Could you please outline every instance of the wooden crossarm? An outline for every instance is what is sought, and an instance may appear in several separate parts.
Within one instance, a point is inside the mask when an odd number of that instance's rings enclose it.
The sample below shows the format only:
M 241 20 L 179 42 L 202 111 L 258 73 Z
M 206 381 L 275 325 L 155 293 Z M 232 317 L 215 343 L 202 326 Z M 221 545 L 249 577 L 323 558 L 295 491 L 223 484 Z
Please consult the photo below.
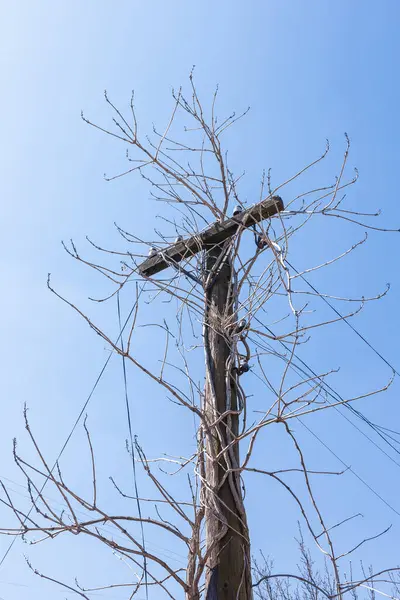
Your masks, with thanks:
M 237 215 L 222 222 L 217 222 L 201 232 L 199 234 L 185 240 L 177 242 L 153 256 L 148 258 L 138 266 L 139 273 L 145 276 L 151 276 L 167 268 L 173 263 L 177 263 L 184 259 L 196 254 L 205 248 L 219 244 L 235 234 L 239 227 L 243 227 L 247 228 L 265 219 L 273 216 L 284 209 L 283 200 L 278 196 L 274 196 L 259 203 Z

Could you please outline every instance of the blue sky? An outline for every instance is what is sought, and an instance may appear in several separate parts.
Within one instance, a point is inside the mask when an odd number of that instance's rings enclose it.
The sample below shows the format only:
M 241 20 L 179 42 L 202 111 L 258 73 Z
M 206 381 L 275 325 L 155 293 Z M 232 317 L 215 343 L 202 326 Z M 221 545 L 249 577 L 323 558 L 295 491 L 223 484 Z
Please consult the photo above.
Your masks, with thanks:
M 12 3 L 2 2 L 0 22 L 2 91 L 0 98 L 1 265 L 3 285 L 0 314 L 2 379 L 0 433 L 1 475 L 16 482 L 12 488 L 23 494 L 11 454 L 13 436 L 29 451 L 23 431 L 22 406 L 28 402 L 31 421 L 48 456 L 55 458 L 108 354 L 104 343 L 46 289 L 46 274 L 51 271 L 55 286 L 78 304 L 88 308 L 87 296 L 103 291 L 105 283 L 65 256 L 59 240 L 73 238 L 81 248 L 87 235 L 99 242 L 115 243 L 114 220 L 134 231 L 140 210 L 142 235 L 150 237 L 159 208 L 150 202 L 143 183 L 131 177 L 106 184 L 102 175 L 123 169 L 125 147 L 85 127 L 80 118 L 81 108 L 95 120 L 110 120 L 102 95 L 105 88 L 118 106 L 128 106 L 131 88 L 135 88 L 143 130 L 165 123 L 171 108 L 170 88 L 185 84 L 192 65 L 196 65 L 198 87 L 205 98 L 219 83 L 221 113 L 252 107 L 230 140 L 236 166 L 246 169 L 250 201 L 262 168 L 272 167 L 275 182 L 283 180 L 320 153 L 329 137 L 333 155 L 317 174 L 318 183 L 332 178 L 344 149 L 344 131 L 352 138 L 350 164 L 358 167 L 361 179 L 350 193 L 353 203 L 365 210 L 383 209 L 383 222 L 390 227 L 399 227 L 398 178 L 399 152 L 399 5 L 396 0 L 270 1 L 191 2 L 75 0 L 53 2 L 20 0 Z M 325 289 L 370 294 L 391 283 L 390 295 L 358 316 L 355 325 L 400 370 L 398 346 L 400 286 L 398 270 L 399 236 L 371 234 L 368 247 L 337 269 L 312 281 Z M 77 539 L 31 547 L 16 543 L 0 571 L 0 597 L 6 600 L 63 597 L 55 587 L 34 577 L 24 566 L 23 553 L 28 553 L 35 565 L 72 581 L 75 572 L 85 572 L 94 584 L 100 568 L 116 578 L 127 576 L 123 566 L 107 552 Z M 343 545 L 392 523 L 390 534 L 365 550 L 365 559 L 379 566 L 399 563 L 400 518 L 349 474 L 317 491 L 338 516 L 361 511 L 363 520 L 343 532 Z M 342 324 L 324 335 L 317 335 L 303 356 L 315 369 L 342 366 L 333 383 L 342 394 L 382 384 L 390 373 L 385 365 Z M 89 407 L 89 421 L 98 445 L 105 499 L 111 501 L 106 477 L 129 468 L 124 451 L 126 424 L 120 363 L 114 357 Z M 397 466 L 388 460 L 341 418 L 326 415 L 310 424 L 338 455 L 400 512 Z M 297 514 L 278 489 L 249 491 L 250 523 L 264 522 L 254 530 L 254 547 L 275 556 L 278 566 L 296 563 L 294 538 Z M 138 374 L 129 373 L 135 433 L 156 453 L 175 444 L 160 422 L 149 428 L 149 410 L 166 414 L 165 398 Z M 306 267 L 325 251 L 329 256 L 361 234 L 324 223 L 302 238 L 291 258 L 297 267 Z M 397 381 L 385 396 L 366 401 L 361 407 L 370 419 L 397 429 L 400 415 L 398 404 L 399 385 Z M 79 430 L 66 451 L 64 464 L 71 482 L 85 486 L 83 435 Z M 311 459 L 332 469 L 340 468 L 332 456 L 298 426 Z M 113 337 L 117 334 L 116 305 L 90 307 Z M 265 441 L 265 456 L 279 456 L 279 436 Z M 172 411 L 168 419 L 171 432 L 182 427 L 181 417 Z M 143 355 L 150 358 L 152 350 L 142 335 Z M 0 555 L 10 541 L 0 537 Z M 8 518 L 0 509 L 1 524 Z

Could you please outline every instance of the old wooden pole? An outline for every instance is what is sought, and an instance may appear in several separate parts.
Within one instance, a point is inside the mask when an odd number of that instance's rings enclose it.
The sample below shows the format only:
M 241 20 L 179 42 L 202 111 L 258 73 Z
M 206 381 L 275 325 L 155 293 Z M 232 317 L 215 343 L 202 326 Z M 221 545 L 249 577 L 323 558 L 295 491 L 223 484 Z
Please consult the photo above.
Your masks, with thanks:
M 250 560 L 250 542 L 243 502 L 239 473 L 227 469 L 237 469 L 239 465 L 239 449 L 237 443 L 228 450 L 230 442 L 238 433 L 239 419 L 238 414 L 229 414 L 212 429 L 206 445 L 206 547 L 208 552 L 205 600 L 248 600 L 252 599 Z M 206 266 L 212 282 L 206 292 L 206 309 L 204 335 L 207 375 L 205 398 L 205 414 L 208 424 L 215 423 L 220 416 L 230 410 L 234 413 L 238 409 L 235 385 L 235 371 L 230 375 L 229 363 L 231 350 L 226 324 L 232 321 L 234 299 L 233 295 L 231 266 L 229 259 L 223 260 L 214 274 L 214 271 L 220 260 L 221 248 L 216 245 L 206 251 Z
M 283 210 L 283 202 L 279 196 L 273 196 L 251 207 L 237 216 L 213 224 L 193 237 L 176 243 L 150 257 L 138 266 L 139 273 L 145 277 L 150 277 L 171 266 L 179 269 L 181 259 L 189 258 L 201 251 L 205 251 L 207 283 L 205 289 L 204 341 L 207 370 L 204 405 L 205 414 L 209 429 L 206 435 L 206 476 L 205 489 L 206 519 L 206 546 L 207 562 L 205 600 L 252 600 L 250 542 L 239 472 L 239 444 L 230 444 L 239 432 L 239 420 L 236 381 L 237 374 L 230 364 L 232 339 L 227 324 L 231 324 L 234 311 L 234 292 L 232 278 L 232 269 L 229 257 L 223 254 L 224 243 L 238 232 L 278 213 Z

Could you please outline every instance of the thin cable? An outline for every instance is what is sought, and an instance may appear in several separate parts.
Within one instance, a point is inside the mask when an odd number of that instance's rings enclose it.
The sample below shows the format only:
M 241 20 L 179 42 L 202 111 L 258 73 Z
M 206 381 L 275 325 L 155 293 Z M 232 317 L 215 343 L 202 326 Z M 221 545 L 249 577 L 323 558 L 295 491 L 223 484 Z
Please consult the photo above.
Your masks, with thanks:
M 352 330 L 383 362 L 392 369 L 392 370 L 396 375 L 400 376 L 400 373 L 396 369 L 362 334 L 349 322 L 347 318 L 342 315 L 325 297 L 321 295 L 315 287 L 286 259 L 286 263 L 291 267 L 296 274 L 300 276 L 303 281 L 334 311 L 336 315 L 340 317 Z
M 298 417 L 298 420 L 325 448 L 348 470 L 353 473 L 354 476 L 376 496 L 389 508 L 396 514 L 400 517 L 400 513 L 389 503 L 373 488 L 360 476 L 348 465 L 316 434 Z
M 310 431 L 314 436 L 323 445 L 351 472 L 376 496 L 381 499 L 383 503 L 400 516 L 400 512 L 395 509 L 373 488 L 350 467 L 343 462 L 326 444 L 303 423 L 299 417 L 296 419 L 299 420 L 304 427 Z M 360 429 L 337 408 L 339 407 L 332 407 L 344 418 L 363 435 L 377 448 L 393 462 L 400 467 L 400 465 L 366 434 Z M 330 388 L 340 400 L 342 398 L 339 393 L 325 382 L 299 357 L 295 354 L 294 356 L 314 375 L 319 379 L 322 385 Z M 308 377 L 308 373 L 296 365 L 292 362 L 290 367 L 296 368 L 301 372 Z M 265 325 L 256 317 L 254 317 L 263 327 L 273 335 L 275 335 L 273 331 Z M 325 389 L 326 393 L 332 397 L 336 401 L 337 399 L 329 391 Z M 278 340 L 284 347 L 287 351 L 290 348 L 280 340 Z M 364 417 L 360 412 L 353 409 L 357 416 Z M 343 404 L 343 406 L 352 409 L 351 405 Z M 366 422 L 370 424 L 369 420 L 365 418 Z
M 376 426 L 383 430 L 388 431 L 398 436 L 400 436 L 400 432 L 394 430 L 381 426 L 378 425 Z
M 140 523 L 142 540 L 142 544 L 144 552 L 144 559 L 143 566 L 145 579 L 146 599 L 148 600 L 148 580 L 146 551 L 144 528 L 142 517 L 141 504 L 140 504 L 136 470 L 135 457 L 131 417 L 128 393 L 127 378 L 125 356 L 124 346 L 122 334 L 123 332 L 122 328 L 119 291 L 117 293 L 117 302 L 118 318 L 120 330 L 122 357 L 122 361 L 124 385 L 125 399 L 129 432 L 130 444 L 130 451 L 132 462 L 132 467 L 134 487 L 138 513 L 140 519 Z
M 382 453 L 392 462 L 400 469 L 400 464 L 382 448 L 369 436 L 361 429 L 350 419 L 348 418 L 338 406 L 332 406 L 335 410 L 339 414 L 347 421 L 362 435 Z M 369 426 L 379 435 L 379 432 L 375 428 L 375 427 L 361 412 L 356 410 L 349 404 L 344 403 L 343 407 L 350 409 L 353 414 L 365 422 Z M 337 400 L 326 388 L 325 390 L 326 394 L 330 396 L 333 400 Z M 340 401 L 344 401 L 342 397 L 336 392 L 337 396 Z M 393 446 L 384 438 L 382 439 L 387 443 L 393 448 Z M 398 452 L 396 448 L 393 449 Z M 323 384 L 326 382 L 322 382 Z M 329 399 L 328 402 L 330 404 Z
M 305 276 L 300 273 L 286 258 L 286 262 L 317 295 L 334 311 L 336 315 L 340 317 L 365 344 L 388 366 L 389 366 L 396 375 L 400 376 L 396 368 L 377 350 L 372 345 L 330 302 L 307 280 Z M 386 429 L 373 423 L 364 415 L 349 404 L 342 405 L 351 411 L 369 425 L 396 453 L 400 455 L 400 451 L 387 439 L 392 439 L 396 443 L 400 443 L 387 434 L 381 432 Z M 398 466 L 400 465 L 368 436 L 338 410 L 338 408 L 334 407 L 337 411 L 368 439 L 393 462 Z M 325 386 L 331 389 L 341 402 L 344 400 L 330 385 L 323 382 Z M 301 361 L 316 377 L 318 375 L 309 367 L 296 355 L 297 359 Z M 266 328 L 270 333 L 276 337 L 273 332 L 256 318 L 256 320 Z M 278 340 L 287 350 L 289 348 L 280 340 Z M 327 392 L 331 397 L 333 396 Z M 391 432 L 398 434 L 397 432 Z M 323 381 L 319 378 L 321 382 Z
M 318 378 L 325 393 L 335 401 L 343 402 L 343 407 L 351 411 L 355 416 L 359 418 L 370 427 L 374 430 L 374 432 L 382 438 L 384 442 L 388 444 L 397 454 L 400 454 L 399 450 L 391 444 L 387 438 L 379 431 L 379 427 L 373 423 L 360 411 L 354 408 L 350 403 L 346 403 L 344 399 L 338 391 L 333 388 L 330 384 L 320 378 L 314 370 L 297 355 L 295 354 L 295 358 L 303 364 L 308 369 L 309 373 L 303 371 L 298 365 L 294 365 L 297 369 L 307 376 L 311 373 L 314 377 Z M 343 413 L 338 407 L 334 406 L 332 407 L 378 449 L 387 457 L 400 468 L 400 464 L 384 450 L 373 440 L 347 417 Z M 289 347 L 280 340 L 279 340 L 286 350 L 290 351 Z M 273 335 L 275 334 L 267 327 L 265 328 Z
M 96 389 L 112 356 L 111 351 L 109 356 L 106 360 L 93 386 L 91 391 L 86 400 L 68 436 L 59 453 L 57 458 L 50 471 L 52 473 L 60 459 L 76 428 L 92 397 L 94 392 Z M 119 341 L 125 328 L 129 321 L 136 307 L 138 300 L 136 300 L 122 328 L 120 326 L 120 333 L 115 343 Z M 0 561 L 0 568 L 1 568 L 12 548 L 17 538 L 18 537 L 14 537 Z M 41 488 L 37 498 L 40 496 L 48 482 L 47 478 Z M 22 523 L 25 524 L 33 509 L 33 504 L 28 513 Z
M 286 260 L 287 264 L 291 267 L 296 274 L 300 276 L 303 281 L 327 304 L 336 315 L 340 317 L 363 342 L 397 375 L 400 376 L 399 372 L 356 328 L 352 325 L 348 319 L 341 314 L 327 299 L 308 281 L 306 277 L 299 272 L 288 260 Z M 391 436 L 384 436 L 373 423 L 361 413 L 357 415 L 369 424 L 374 430 L 396 453 L 400 455 L 400 451 L 391 444 L 387 438 Z M 349 408 L 355 413 L 359 412 L 349 405 Z
M 381 429 L 385 429 L 373 423 L 364 415 L 350 404 L 345 402 L 344 398 L 328 383 L 320 378 L 316 372 L 302 359 L 295 353 L 294 356 L 307 370 L 307 372 L 293 362 L 291 366 L 299 371 L 308 378 L 310 373 L 321 381 L 321 386 L 329 397 L 330 396 L 334 401 L 337 401 L 343 402 L 343 407 L 349 410 L 357 417 L 373 429 L 376 434 L 398 454 L 400 454 L 399 450 L 387 439 L 387 434 L 382 433 Z M 400 468 L 400 464 L 355 424 L 343 414 L 339 407 L 334 406 L 333 408 L 356 429 L 390 460 Z M 255 320 L 267 330 L 272 336 L 276 337 L 275 333 L 270 328 L 264 324 L 254 315 Z M 291 352 L 290 348 L 281 340 L 276 340 L 284 347 L 286 351 Z

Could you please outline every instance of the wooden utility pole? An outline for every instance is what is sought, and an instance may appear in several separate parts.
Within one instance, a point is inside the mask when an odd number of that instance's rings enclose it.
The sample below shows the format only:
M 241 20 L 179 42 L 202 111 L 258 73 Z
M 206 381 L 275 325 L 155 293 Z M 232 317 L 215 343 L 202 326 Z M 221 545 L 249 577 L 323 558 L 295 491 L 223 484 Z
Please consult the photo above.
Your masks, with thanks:
M 225 258 L 218 267 L 221 251 L 217 245 L 206 250 L 206 268 L 213 281 L 206 291 L 206 308 L 204 338 L 205 348 L 208 359 L 204 409 L 207 423 L 215 423 L 221 415 L 231 410 L 211 431 L 206 444 L 206 547 L 208 552 L 205 600 L 251 600 L 250 542 L 242 496 L 239 473 L 229 469 L 239 469 L 239 448 L 237 443 L 229 448 L 230 443 L 238 434 L 239 424 L 236 377 L 228 366 L 232 351 L 226 331 L 226 323 L 232 322 L 234 307 L 234 291 L 232 287 L 232 273 L 229 258 Z
M 206 379 L 204 413 L 210 429 L 206 436 L 206 484 L 205 488 L 206 510 L 206 543 L 207 563 L 205 600 L 252 600 L 250 542 L 239 472 L 239 445 L 230 443 L 239 433 L 239 410 L 234 371 L 229 366 L 231 349 L 225 325 L 232 322 L 234 311 L 234 292 L 230 259 L 224 244 L 239 230 L 249 227 L 284 210 L 281 197 L 274 196 L 223 222 L 216 222 L 199 234 L 184 241 L 180 241 L 144 261 L 138 268 L 141 275 L 149 277 L 171 266 L 178 268 L 181 260 L 204 250 L 206 269 L 204 335 L 207 375 Z

